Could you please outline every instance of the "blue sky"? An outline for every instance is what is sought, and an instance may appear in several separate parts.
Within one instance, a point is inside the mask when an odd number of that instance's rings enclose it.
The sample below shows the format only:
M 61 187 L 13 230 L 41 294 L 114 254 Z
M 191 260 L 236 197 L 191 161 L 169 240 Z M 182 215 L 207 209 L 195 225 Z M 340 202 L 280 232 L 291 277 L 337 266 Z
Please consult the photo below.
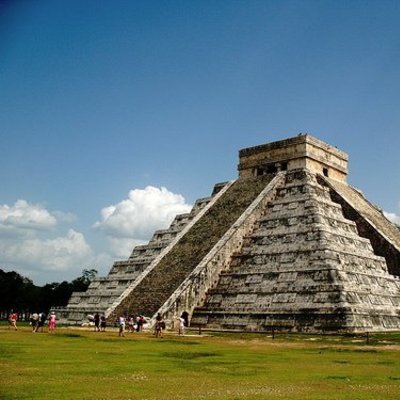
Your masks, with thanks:
M 215 183 L 237 178 L 238 149 L 286 138 L 307 132 L 347 152 L 350 158 L 349 182 L 362 190 L 368 199 L 400 221 L 400 115 L 399 111 L 400 73 L 400 1 L 153 1 L 45 1 L 3 1 L 0 7 L 0 268 L 18 271 L 38 284 L 73 279 L 85 268 L 97 268 L 102 276 L 108 272 L 114 260 L 126 258 L 135 244 L 146 242 L 155 229 L 167 226 L 174 214 L 187 211 L 197 198 L 209 195 Z

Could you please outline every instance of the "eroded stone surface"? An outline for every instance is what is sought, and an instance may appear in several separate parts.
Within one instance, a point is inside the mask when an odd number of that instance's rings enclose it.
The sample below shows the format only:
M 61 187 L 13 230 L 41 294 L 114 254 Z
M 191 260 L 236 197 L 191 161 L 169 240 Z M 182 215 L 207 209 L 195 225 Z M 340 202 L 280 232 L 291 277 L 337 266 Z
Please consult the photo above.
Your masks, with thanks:
M 356 224 L 344 217 L 341 206 L 331 200 L 331 188 L 319 183 L 316 174 L 304 169 L 286 172 L 286 180 L 267 210 L 258 227 L 251 236 L 248 244 L 242 248 L 241 256 L 233 259 L 229 269 L 221 274 L 218 284 L 209 291 L 204 306 L 196 308 L 191 322 L 205 324 L 211 328 L 265 330 L 276 328 L 300 331 L 349 331 L 399 329 L 400 324 L 398 304 L 400 300 L 399 279 L 388 271 L 385 258 L 375 255 L 369 240 L 359 235 Z
M 69 323 L 82 322 L 88 313 L 103 312 L 111 319 L 122 313 L 143 313 L 154 318 L 158 311 L 172 322 L 184 311 L 189 313 L 192 324 L 218 329 L 251 330 L 265 331 L 273 329 L 320 332 L 346 332 L 400 329 L 400 231 L 357 191 L 346 184 L 348 158 L 345 153 L 309 135 L 300 135 L 290 139 L 240 150 L 239 179 L 233 183 L 216 185 L 211 198 L 199 199 L 191 213 L 178 216 L 167 230 L 156 231 L 148 245 L 135 247 L 128 260 L 116 262 L 107 277 L 96 279 L 85 293 L 74 293 L 67 307 L 59 312 Z
M 67 307 L 57 309 L 57 313 L 62 323 L 73 324 L 80 324 L 87 321 L 87 315 L 97 313 L 106 313 L 124 292 L 156 258 L 166 248 L 172 243 L 177 236 L 198 213 L 205 208 L 213 197 L 208 197 L 197 200 L 191 212 L 186 214 L 177 215 L 168 229 L 160 230 L 156 231 L 147 245 L 136 246 L 127 260 L 121 261 L 116 261 L 113 265 L 107 277 L 98 277 L 93 280 L 86 292 L 74 292 L 69 301 Z M 213 193 L 214 196 L 226 183 L 215 185 Z

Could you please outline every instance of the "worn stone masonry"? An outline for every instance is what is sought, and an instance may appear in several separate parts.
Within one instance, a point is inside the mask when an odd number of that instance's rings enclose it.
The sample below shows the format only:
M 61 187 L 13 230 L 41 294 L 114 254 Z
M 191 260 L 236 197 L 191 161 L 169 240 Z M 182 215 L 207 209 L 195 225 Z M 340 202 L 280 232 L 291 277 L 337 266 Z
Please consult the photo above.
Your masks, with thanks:
M 117 305 L 108 316 L 114 319 L 120 314 L 132 313 L 155 316 L 159 309 L 171 296 L 179 286 L 191 273 L 230 227 L 240 216 L 271 179 L 268 175 L 260 178 L 251 178 L 244 180 L 238 180 L 232 183 L 220 197 L 215 199 L 211 207 L 207 208 L 202 216 L 185 233 L 169 252 L 155 265 L 145 272 L 129 290 L 125 297 L 120 299 Z
M 317 175 L 303 169 L 286 172 L 284 185 L 277 191 L 277 196 L 269 205 L 258 227 L 249 238 L 238 256 L 232 259 L 230 266 L 220 277 L 214 288 L 209 290 L 205 304 L 195 309 L 192 321 L 216 328 L 258 330 L 281 329 L 297 331 L 323 331 L 327 332 L 400 329 L 400 282 L 399 277 L 389 274 L 385 258 L 375 255 L 369 239 L 359 236 L 356 223 L 345 218 L 341 206 L 331 200 L 330 188 L 322 179 L 318 184 Z
M 97 312 L 108 314 L 111 307 L 120 297 L 124 292 L 159 255 L 174 242 L 179 234 L 211 200 L 227 183 L 216 184 L 210 197 L 198 199 L 190 213 L 177 215 L 168 229 L 156 231 L 147 245 L 136 246 L 127 260 L 123 261 L 116 261 L 112 267 L 107 277 L 98 277 L 93 280 L 86 292 L 74 292 L 69 301 L 67 307 L 55 309 L 62 323 L 71 324 L 81 324 L 87 321 L 87 315 L 93 314 Z
M 123 313 L 144 314 L 153 318 L 159 312 L 172 322 L 184 311 L 189 314 L 192 326 L 200 326 L 211 329 L 266 331 L 277 329 L 288 331 L 336 332 L 382 331 L 400 329 L 400 230 L 385 218 L 382 212 L 366 200 L 361 192 L 346 184 L 348 156 L 343 152 L 307 134 L 302 134 L 292 138 L 241 150 L 239 154 L 239 179 L 217 187 L 210 198 L 199 200 L 190 214 L 177 217 L 168 230 L 156 232 L 148 245 L 136 247 L 127 261 L 115 263 L 108 276 L 94 281 L 86 293 L 75 293 L 63 313 L 69 323 L 81 321 L 87 313 L 102 311 L 112 320 Z

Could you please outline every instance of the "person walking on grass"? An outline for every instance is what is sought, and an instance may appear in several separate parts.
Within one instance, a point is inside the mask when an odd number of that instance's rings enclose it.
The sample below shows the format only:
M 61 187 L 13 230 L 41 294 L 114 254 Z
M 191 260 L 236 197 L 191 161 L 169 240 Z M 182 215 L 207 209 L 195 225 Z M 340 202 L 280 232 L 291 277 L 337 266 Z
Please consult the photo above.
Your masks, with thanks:
M 36 325 L 35 332 L 38 332 L 40 330 L 42 332 L 43 332 L 43 328 L 45 323 L 47 319 L 47 317 L 46 313 L 42 312 L 38 315 L 38 317 Z
M 94 320 L 95 330 L 96 332 L 100 331 L 100 316 L 97 311 L 96 314 L 94 316 Z
M 51 312 L 51 313 L 48 320 L 49 329 L 49 333 L 53 333 L 55 332 L 56 324 L 56 316 L 55 312 Z
M 185 327 L 189 326 L 188 319 L 189 315 L 187 311 L 183 311 L 179 319 L 179 335 L 184 335 Z
M 100 320 L 100 328 L 103 333 L 106 329 L 106 319 L 105 315 L 101 315 Z
M 33 313 L 30 318 L 30 324 L 32 328 L 32 332 L 35 333 L 37 330 L 39 318 L 39 315 L 37 313 Z
M 184 334 L 185 326 L 184 322 L 185 322 L 184 318 L 181 316 L 179 319 L 179 329 L 178 334 L 183 336 Z
M 133 332 L 135 331 L 134 326 L 134 324 L 135 320 L 133 315 L 130 315 L 128 318 L 128 332 Z
M 138 315 L 136 319 L 136 330 L 137 332 L 141 332 L 143 330 L 143 326 L 145 322 L 145 319 L 143 315 Z
M 126 320 L 124 316 L 120 316 L 119 319 L 119 337 L 124 337 L 125 335 L 125 330 Z
M 17 327 L 18 314 L 17 313 L 12 311 L 9 316 L 9 330 L 12 326 L 15 330 L 18 330 Z
M 165 323 L 160 313 L 158 313 L 156 317 L 155 332 L 156 337 L 163 337 L 163 331 L 165 328 Z

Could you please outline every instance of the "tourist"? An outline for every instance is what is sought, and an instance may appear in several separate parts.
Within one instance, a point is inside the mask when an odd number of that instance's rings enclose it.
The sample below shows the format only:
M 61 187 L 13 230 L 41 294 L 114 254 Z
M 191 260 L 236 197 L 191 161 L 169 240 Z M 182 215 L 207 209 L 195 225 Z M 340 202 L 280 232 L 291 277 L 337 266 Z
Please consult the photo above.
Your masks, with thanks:
M 136 322 L 136 331 L 138 332 L 142 331 L 143 324 L 144 318 L 144 317 L 140 315 L 138 317 L 137 315 Z
M 105 315 L 101 315 L 100 320 L 100 328 L 102 332 L 103 330 L 103 333 L 106 329 L 106 319 Z
M 130 315 L 128 318 L 128 331 L 130 332 L 134 332 L 134 324 L 135 320 L 133 315 Z
M 187 311 L 183 311 L 181 315 L 181 316 L 184 320 L 184 326 L 187 327 L 189 326 L 189 313 Z
M 100 331 L 100 315 L 96 312 L 95 316 L 94 314 L 94 318 L 95 332 Z
M 119 335 L 120 337 L 124 337 L 125 335 L 125 328 L 126 320 L 124 316 L 120 316 L 119 319 Z
M 189 315 L 187 311 L 183 311 L 179 319 L 179 335 L 184 335 L 185 327 L 189 326 Z
M 37 313 L 33 313 L 30 318 L 30 324 L 32 328 L 32 331 L 33 333 L 36 332 L 38 324 L 39 316 Z
M 178 334 L 183 336 L 184 335 L 185 325 L 185 320 L 183 316 L 181 314 L 181 317 L 179 319 L 179 329 Z
M 139 332 L 143 330 L 143 327 L 145 323 L 146 325 L 146 320 L 144 316 L 142 315 L 138 315 L 136 319 L 136 331 Z
M 18 314 L 12 311 L 9 316 L 9 330 L 12 326 L 15 330 L 17 330 L 17 326 Z
M 156 317 L 155 332 L 156 337 L 163 337 L 163 331 L 165 328 L 165 323 L 160 313 L 158 313 Z
M 56 324 L 56 316 L 55 312 L 51 312 L 51 313 L 48 320 L 49 328 L 49 333 L 53 333 L 55 332 Z
M 38 316 L 36 325 L 35 332 L 38 332 L 40 328 L 40 331 L 43 332 L 43 328 L 45 323 L 47 319 L 47 314 L 43 312 L 41 312 Z

